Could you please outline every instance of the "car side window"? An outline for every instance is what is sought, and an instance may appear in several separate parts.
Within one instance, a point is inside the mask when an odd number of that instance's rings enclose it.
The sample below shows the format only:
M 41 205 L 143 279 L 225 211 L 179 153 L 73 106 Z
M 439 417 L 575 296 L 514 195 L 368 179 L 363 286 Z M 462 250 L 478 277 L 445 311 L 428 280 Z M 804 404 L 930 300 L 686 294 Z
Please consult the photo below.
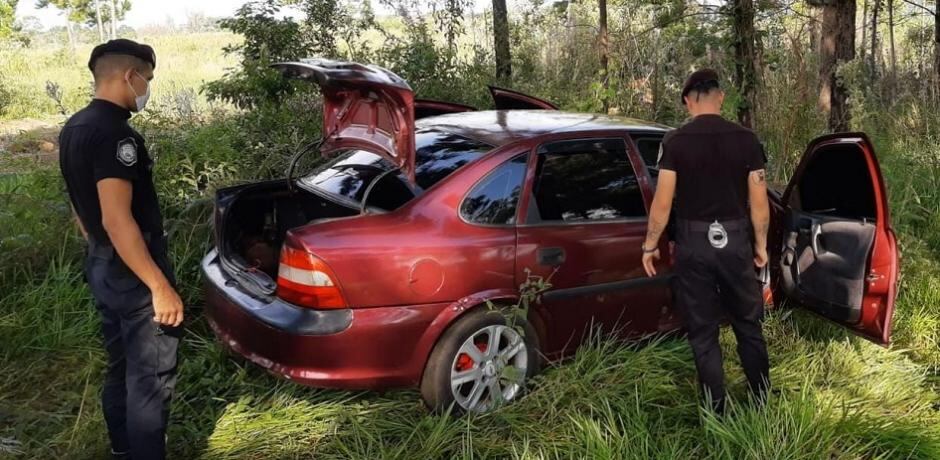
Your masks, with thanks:
M 482 181 L 478 182 L 466 196 L 461 205 L 460 211 L 462 218 L 471 223 L 493 225 L 508 225 L 516 223 L 516 212 L 518 199 L 522 189 L 525 176 L 528 154 L 522 154 L 502 164 L 489 173 Z
M 662 143 L 662 137 L 656 136 L 649 136 L 640 134 L 632 136 L 642 159 L 647 168 L 658 168 L 659 150 Z
M 543 222 L 574 222 L 599 221 L 646 216 L 646 209 L 636 174 L 629 160 L 625 140 L 617 138 L 563 141 L 546 144 L 540 147 L 538 169 L 533 191 L 539 219 Z

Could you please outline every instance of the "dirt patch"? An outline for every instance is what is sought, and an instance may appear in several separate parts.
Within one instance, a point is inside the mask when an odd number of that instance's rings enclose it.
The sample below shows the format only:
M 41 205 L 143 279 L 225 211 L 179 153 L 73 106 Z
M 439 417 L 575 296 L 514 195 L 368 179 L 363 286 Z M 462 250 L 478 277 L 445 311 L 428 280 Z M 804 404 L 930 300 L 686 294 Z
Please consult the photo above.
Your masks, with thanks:
M 57 162 L 58 154 L 58 136 L 60 129 L 59 125 L 48 121 L 29 119 L 0 122 L 0 172 L 16 172 L 28 168 L 39 166 L 47 166 Z

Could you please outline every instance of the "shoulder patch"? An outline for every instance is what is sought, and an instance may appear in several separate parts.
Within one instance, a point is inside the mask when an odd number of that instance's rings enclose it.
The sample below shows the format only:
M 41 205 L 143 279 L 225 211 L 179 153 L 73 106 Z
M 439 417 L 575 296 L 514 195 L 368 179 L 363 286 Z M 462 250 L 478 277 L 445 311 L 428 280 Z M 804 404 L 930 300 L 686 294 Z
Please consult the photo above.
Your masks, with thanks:
M 132 166 L 136 164 L 138 155 L 137 152 L 137 145 L 136 140 L 132 137 L 128 137 L 118 142 L 116 156 L 120 163 L 126 166 Z

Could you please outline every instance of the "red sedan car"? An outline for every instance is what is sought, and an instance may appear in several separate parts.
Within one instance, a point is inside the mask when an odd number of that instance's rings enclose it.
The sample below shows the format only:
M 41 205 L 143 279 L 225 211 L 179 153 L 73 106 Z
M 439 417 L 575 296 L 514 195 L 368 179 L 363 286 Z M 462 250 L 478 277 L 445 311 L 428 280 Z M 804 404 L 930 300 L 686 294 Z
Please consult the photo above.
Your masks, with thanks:
M 409 84 L 383 68 L 344 62 L 311 60 L 276 65 L 286 76 L 318 83 L 323 95 L 324 138 L 314 147 L 331 158 L 316 169 L 288 178 L 219 190 L 216 205 L 216 247 L 203 260 L 208 321 L 225 346 L 276 374 L 301 383 L 322 387 L 371 389 L 417 386 L 430 407 L 482 412 L 517 396 L 542 359 L 556 359 L 570 354 L 593 326 L 634 338 L 679 328 L 671 307 L 668 257 L 660 262 L 659 277 L 646 277 L 640 262 L 656 175 L 656 155 L 667 126 L 619 117 L 558 111 L 550 103 L 506 90 L 492 89 L 497 110 L 479 111 L 463 105 L 414 100 Z M 898 271 L 898 250 L 890 222 L 884 184 L 871 143 L 863 133 L 827 135 L 812 142 L 785 193 L 772 192 L 771 269 L 753 282 L 763 282 L 778 303 L 787 299 L 880 344 L 888 344 Z M 531 275 L 549 278 L 552 285 L 519 328 L 507 326 L 504 314 L 486 305 L 513 305 L 519 298 L 519 286 Z

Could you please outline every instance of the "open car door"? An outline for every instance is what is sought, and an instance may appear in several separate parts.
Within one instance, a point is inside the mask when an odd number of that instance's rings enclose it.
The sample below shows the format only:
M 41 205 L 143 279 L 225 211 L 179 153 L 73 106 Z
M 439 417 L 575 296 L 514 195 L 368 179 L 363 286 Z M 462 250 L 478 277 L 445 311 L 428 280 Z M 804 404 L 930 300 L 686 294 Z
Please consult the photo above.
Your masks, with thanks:
M 271 65 L 287 77 L 312 81 L 319 85 L 323 98 L 323 140 L 320 146 L 321 154 L 326 155 L 342 150 L 357 149 L 369 151 L 383 156 L 399 167 L 406 177 L 414 181 L 415 158 L 415 120 L 413 91 L 403 79 L 391 72 L 378 66 L 324 59 L 306 59 L 298 62 L 285 62 Z
M 488 86 L 494 102 L 494 109 L 499 110 L 541 109 L 548 110 L 558 110 L 557 106 L 547 101 L 512 90 L 492 86 Z
M 477 111 L 477 108 L 463 104 L 448 102 L 426 99 L 415 99 L 415 119 L 420 119 L 445 114 L 472 111 Z
M 840 133 L 820 137 L 810 143 L 782 198 L 782 207 L 776 214 L 781 219 L 776 226 L 778 244 L 771 272 L 776 275 L 774 298 L 778 303 L 785 298 L 878 344 L 885 345 L 889 343 L 899 267 L 897 241 L 891 226 L 885 186 L 872 144 L 864 133 Z

